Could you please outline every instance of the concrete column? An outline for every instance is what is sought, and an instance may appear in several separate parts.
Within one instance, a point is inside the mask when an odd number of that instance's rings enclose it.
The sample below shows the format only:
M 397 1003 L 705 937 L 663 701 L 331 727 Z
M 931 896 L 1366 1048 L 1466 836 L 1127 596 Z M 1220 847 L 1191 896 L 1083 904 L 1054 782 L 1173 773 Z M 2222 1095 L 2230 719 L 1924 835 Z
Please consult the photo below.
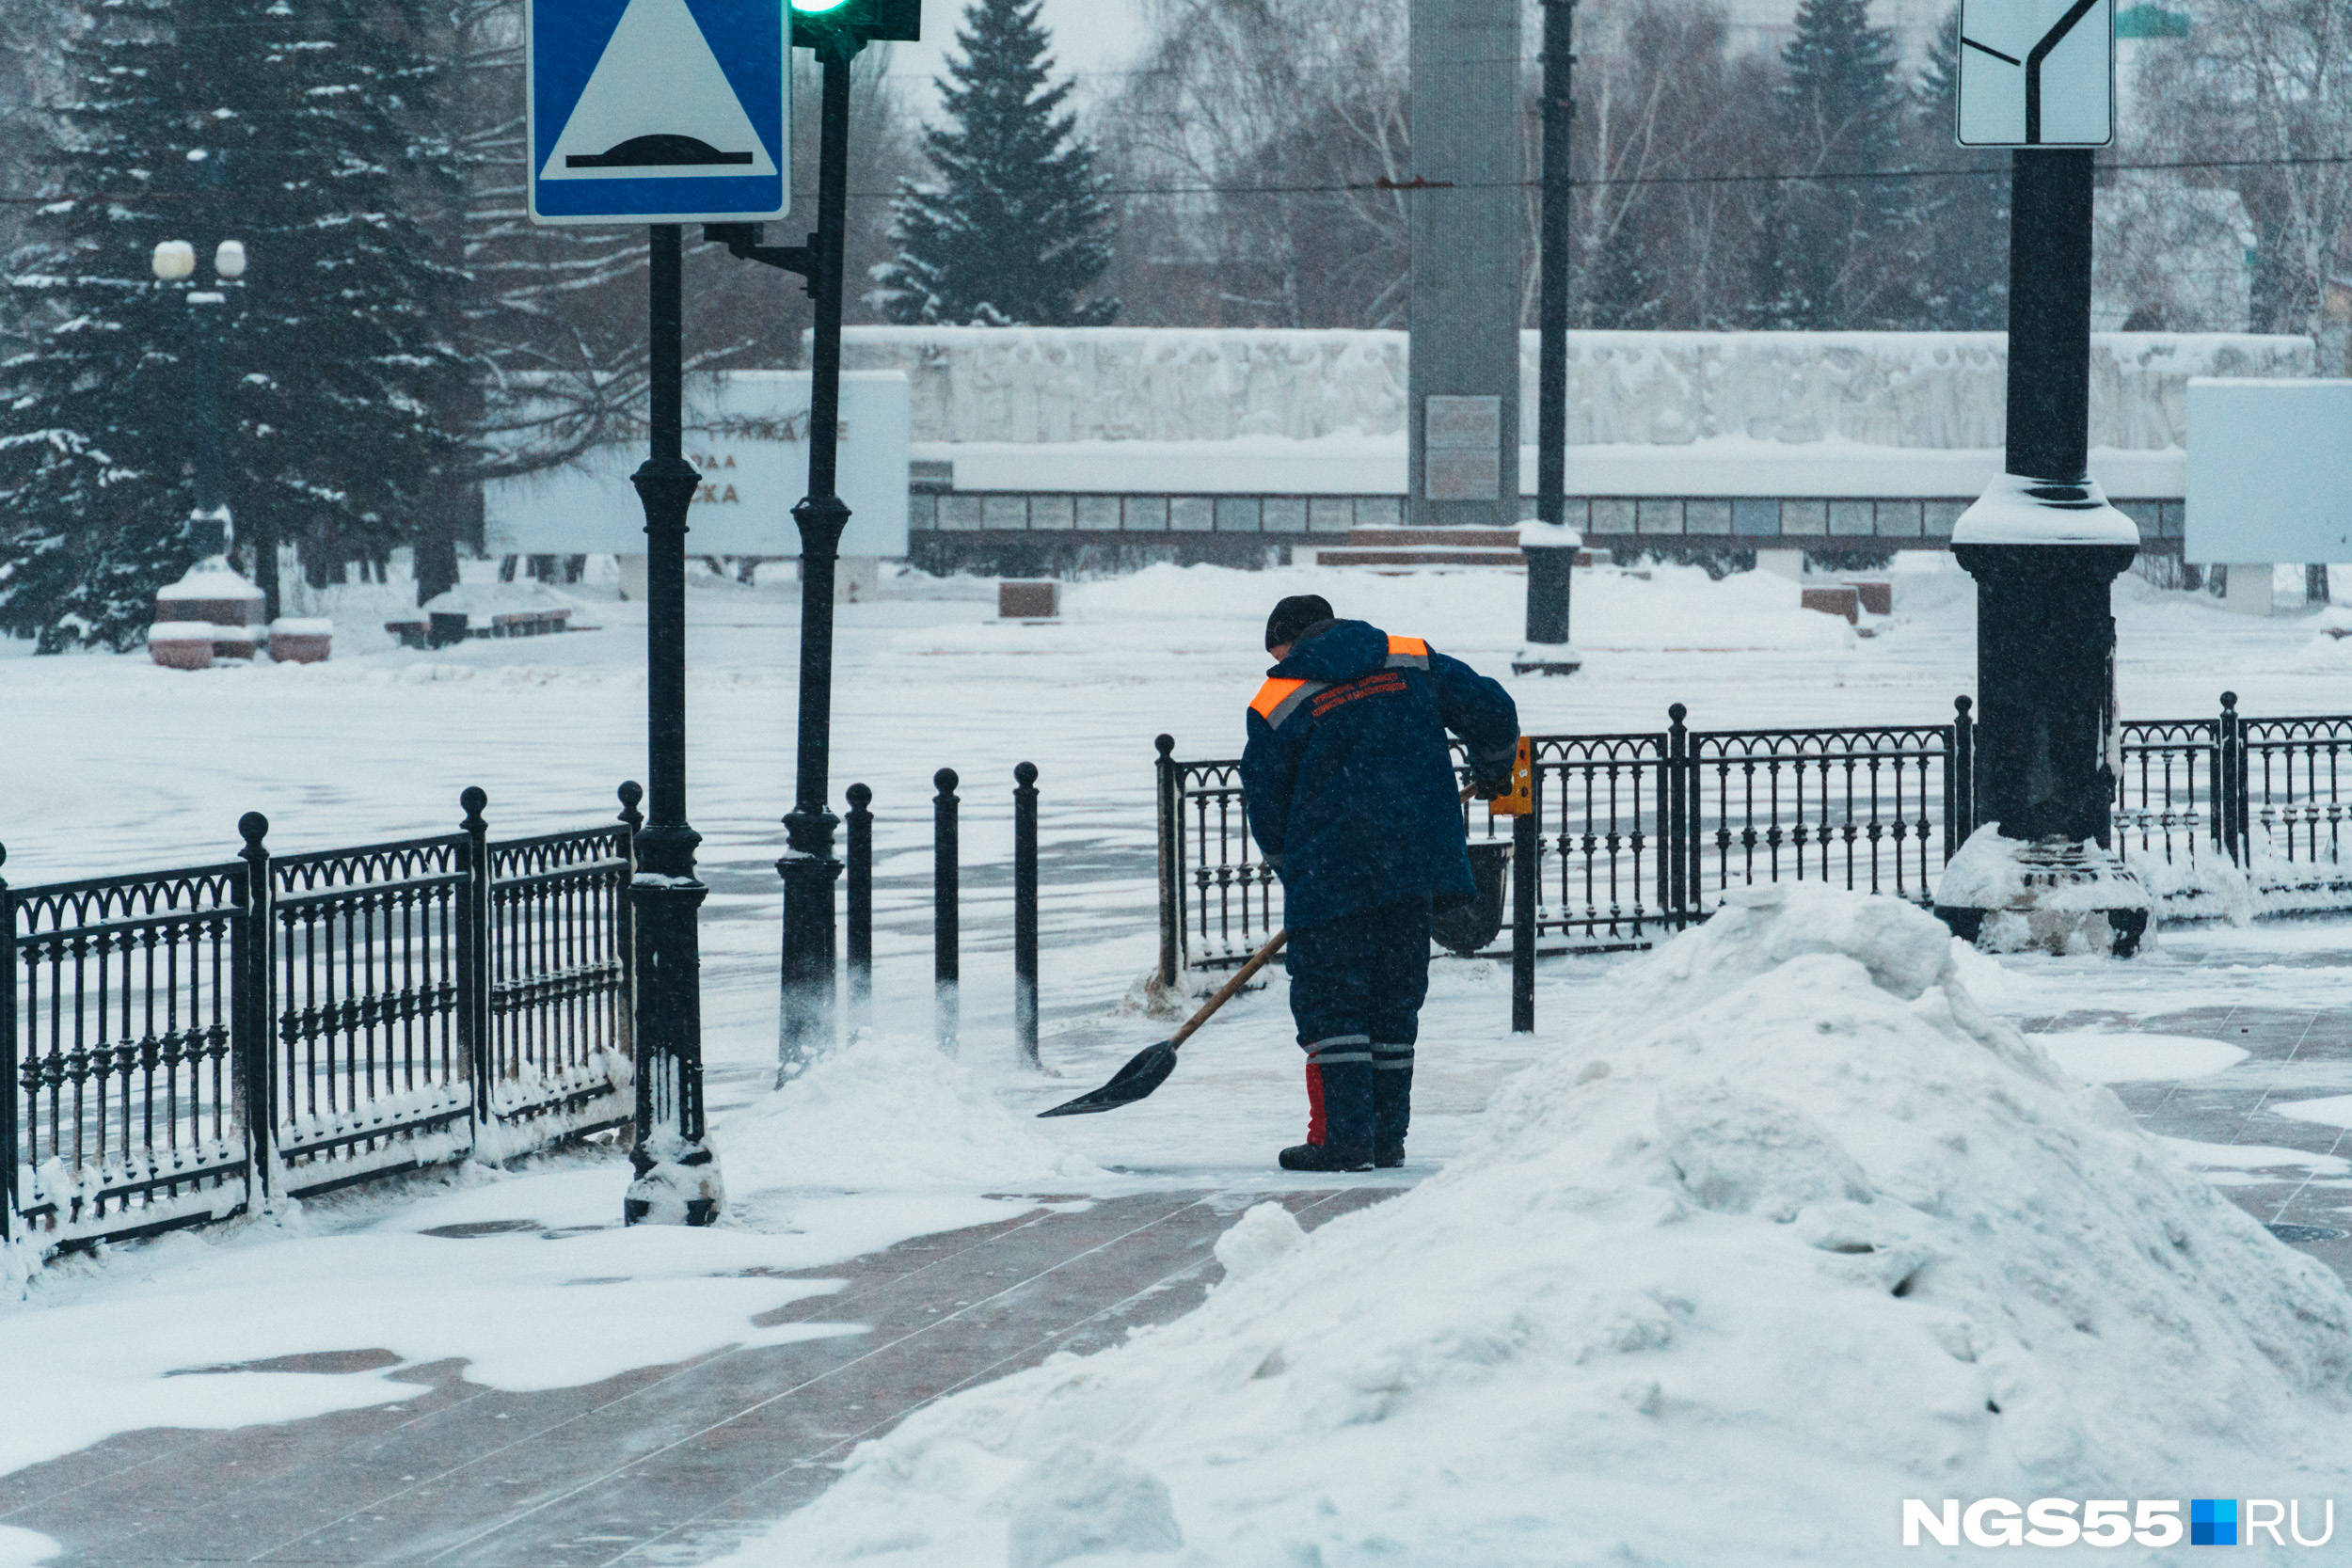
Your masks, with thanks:
M 1410 0 L 1411 131 L 1414 183 L 1410 203 L 1409 522 L 1416 527 L 1458 525 L 1515 529 L 1519 521 L 1519 325 L 1523 190 L 1519 0 Z
M 2274 610 L 2274 584 L 2273 566 L 2269 563 L 2231 563 L 2228 568 L 2223 605 L 2231 611 L 2256 617 L 2267 617 Z
M 1791 581 L 1801 581 L 1804 576 L 1805 556 L 1802 549 L 1758 548 L 1756 553 L 1756 566 L 1758 571 L 1780 577 Z

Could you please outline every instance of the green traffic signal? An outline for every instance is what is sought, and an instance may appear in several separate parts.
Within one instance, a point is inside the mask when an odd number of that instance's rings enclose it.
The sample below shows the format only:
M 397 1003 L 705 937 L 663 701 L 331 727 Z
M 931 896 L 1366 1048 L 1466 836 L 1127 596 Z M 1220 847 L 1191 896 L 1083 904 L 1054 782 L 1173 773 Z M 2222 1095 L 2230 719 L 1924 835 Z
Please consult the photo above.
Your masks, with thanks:
M 830 38 L 845 35 L 860 41 L 914 40 L 920 38 L 921 0 L 790 0 L 795 46 L 815 48 Z

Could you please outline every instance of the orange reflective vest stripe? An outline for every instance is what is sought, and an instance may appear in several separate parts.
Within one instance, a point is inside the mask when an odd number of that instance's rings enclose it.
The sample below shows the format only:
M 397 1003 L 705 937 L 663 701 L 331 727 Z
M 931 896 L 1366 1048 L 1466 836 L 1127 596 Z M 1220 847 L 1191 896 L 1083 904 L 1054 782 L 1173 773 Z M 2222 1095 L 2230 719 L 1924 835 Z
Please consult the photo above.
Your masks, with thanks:
M 1429 665 L 1429 648 L 1425 640 L 1393 635 L 1389 638 L 1388 657 L 1385 665 L 1390 668 L 1415 668 L 1427 669 Z
M 1267 679 L 1249 705 L 1252 710 L 1271 722 L 1275 712 L 1284 701 L 1309 683 L 1300 679 Z
M 1266 681 L 1248 706 L 1277 729 L 1306 699 L 1326 689 L 1328 683 L 1297 679 L 1275 678 Z

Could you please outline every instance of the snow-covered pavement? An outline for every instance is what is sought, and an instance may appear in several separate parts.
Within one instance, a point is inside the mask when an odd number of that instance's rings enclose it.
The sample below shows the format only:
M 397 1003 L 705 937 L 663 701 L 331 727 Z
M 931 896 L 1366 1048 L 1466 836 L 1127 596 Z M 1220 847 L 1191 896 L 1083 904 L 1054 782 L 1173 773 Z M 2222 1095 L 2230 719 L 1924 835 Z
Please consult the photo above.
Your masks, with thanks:
M 7 1308 L 0 1470 L 63 1456 L 138 1427 L 298 1421 L 416 1399 L 421 1369 L 463 1360 L 469 1386 L 525 1396 L 708 1357 L 730 1344 L 814 1356 L 872 1326 L 827 1301 L 869 1258 L 906 1239 L 1006 1223 L 1050 1201 L 1071 1213 L 1211 1192 L 1227 1207 L 1311 1185 L 1272 1169 L 1272 1150 L 1296 1136 L 1304 1106 L 1280 986 L 1243 998 L 1188 1047 L 1177 1076 L 1147 1102 L 1111 1116 L 1037 1122 L 1028 1114 L 1094 1084 L 1169 1024 L 1142 1011 L 1139 981 L 1154 958 L 1151 737 L 1169 731 L 1184 755 L 1233 754 L 1266 607 L 1311 585 L 1354 613 L 1498 670 L 1517 644 L 1518 578 L 1166 569 L 1073 588 L 1062 626 L 998 625 L 985 583 L 898 583 L 882 601 L 842 608 L 834 792 L 861 778 L 877 791 L 880 911 L 877 1035 L 772 1094 L 779 817 L 789 805 L 796 627 L 790 588 L 697 582 L 689 638 L 692 810 L 713 894 L 704 924 L 707 1050 L 732 1218 L 712 1233 L 615 1228 L 623 1167 L 591 1154 L 344 1196 L 278 1219 L 49 1267 Z M 530 832 L 609 816 L 613 784 L 643 772 L 642 616 L 596 589 L 580 596 L 602 631 L 418 655 L 360 635 L 330 665 L 171 673 L 135 658 L 0 659 L 0 837 L 15 884 L 213 859 L 233 847 L 236 815 L 260 808 L 290 851 L 449 829 L 464 785 L 485 786 L 499 831 Z M 2142 961 L 1954 958 L 1968 989 L 1995 1016 L 2046 1035 L 2059 1066 L 2113 1089 L 2261 1221 L 2352 1229 L 2352 922 L 2319 921 L 2168 932 Z M 1793 585 L 1664 568 L 1649 576 L 1580 575 L 1578 636 L 1589 664 L 1572 682 L 1512 681 L 1530 731 L 1651 728 L 1674 700 L 1707 723 L 1933 722 L 1973 687 L 1973 618 L 1964 578 L 1906 574 L 1894 620 L 1867 641 L 1795 606 Z M 1636 1032 L 1613 979 L 1639 958 L 1547 959 L 1534 1037 L 1509 1034 L 1507 975 L 1484 961 L 1436 965 L 1408 1168 L 1345 1183 L 1404 1190 L 1495 1134 L 1487 1103 L 1518 1073 L 1616 1054 Z M 2252 621 L 2126 579 L 2119 601 L 2125 714 L 2201 716 L 2231 688 L 2247 713 L 2345 711 L 2347 659 L 2303 617 Z M 1015 1067 L 1009 1036 L 1010 769 L 1025 758 L 1042 769 L 1046 1077 Z M 945 765 L 964 776 L 964 1046 L 953 1064 L 929 1047 L 930 775 Z M 989 1464 L 938 1472 L 940 1508 L 990 1510 Z M 1037 1477 L 1040 1488 L 1132 1485 L 1089 1458 Z M 1370 1528 L 1314 1540 L 1326 1563 L 1371 1560 Z M 1177 1488 L 1188 1539 L 1203 1497 Z M 345 621 L 364 626 L 367 594 L 351 590 Z M 2311 1252 L 2352 1268 L 2325 1238 Z

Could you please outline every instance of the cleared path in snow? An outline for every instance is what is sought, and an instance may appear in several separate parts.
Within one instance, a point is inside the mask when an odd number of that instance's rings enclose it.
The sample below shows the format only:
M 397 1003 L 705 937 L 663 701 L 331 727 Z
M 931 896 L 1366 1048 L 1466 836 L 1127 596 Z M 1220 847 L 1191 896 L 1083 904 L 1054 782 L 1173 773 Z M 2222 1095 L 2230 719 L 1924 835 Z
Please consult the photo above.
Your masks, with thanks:
M 1073 1212 L 1040 1211 L 992 1226 L 924 1238 L 812 1276 L 845 1280 L 840 1291 L 803 1298 L 775 1316 L 866 1324 L 863 1334 L 719 1354 L 678 1366 L 643 1369 L 593 1386 L 539 1393 L 504 1393 L 468 1383 L 458 1361 L 413 1370 L 423 1386 L 407 1403 L 220 1433 L 139 1431 L 0 1480 L 0 1523 L 51 1536 L 64 1547 L 51 1566 L 233 1561 L 596 1568 L 619 1562 L 693 1563 L 722 1555 L 821 1491 L 850 1449 L 942 1395 L 1034 1365 L 1058 1351 L 1090 1352 L 1191 1309 L 1222 1274 L 1210 1247 L 1249 1201 L 1193 1193 L 1113 1197 Z M 1391 1196 L 1397 1189 L 1332 1187 L 1278 1195 L 1308 1227 Z M 269 1370 L 369 1371 L 386 1365 L 384 1354 L 359 1347 Z

